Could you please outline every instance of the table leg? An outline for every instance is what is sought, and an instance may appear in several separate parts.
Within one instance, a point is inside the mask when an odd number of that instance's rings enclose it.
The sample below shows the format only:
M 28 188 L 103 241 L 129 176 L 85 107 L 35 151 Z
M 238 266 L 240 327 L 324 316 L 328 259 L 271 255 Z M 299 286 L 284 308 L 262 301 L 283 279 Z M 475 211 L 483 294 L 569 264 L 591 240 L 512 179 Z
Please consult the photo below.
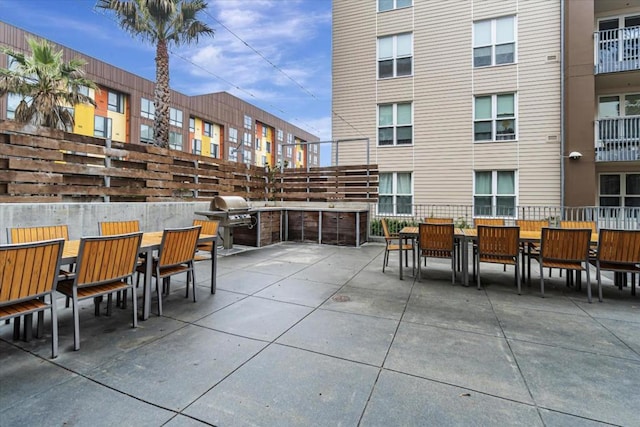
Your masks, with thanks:
M 145 276 L 143 294 L 143 307 L 142 320 L 146 320 L 150 317 L 151 295 L 152 264 L 153 260 L 153 251 L 147 251 L 145 258 Z
M 399 279 L 403 281 L 403 263 L 402 256 L 403 248 L 402 244 L 403 236 L 399 233 L 398 242 L 399 248 L 398 252 L 399 254 Z
M 463 281 L 463 286 L 469 286 L 468 262 L 469 242 L 466 237 L 461 238 L 462 254 L 462 259 Z
M 215 294 L 217 289 L 217 282 L 216 278 L 217 274 L 217 238 L 212 242 L 211 257 L 211 264 L 212 262 L 211 269 L 211 294 Z

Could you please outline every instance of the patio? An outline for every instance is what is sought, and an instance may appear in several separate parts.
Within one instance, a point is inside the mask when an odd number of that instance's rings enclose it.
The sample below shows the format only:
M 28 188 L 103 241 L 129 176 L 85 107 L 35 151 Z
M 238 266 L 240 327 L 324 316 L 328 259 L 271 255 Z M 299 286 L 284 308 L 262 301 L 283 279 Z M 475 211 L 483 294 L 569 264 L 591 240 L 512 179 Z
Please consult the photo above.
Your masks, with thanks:
M 12 325 L 0 325 L 0 425 L 190 425 L 292 425 L 387 425 L 596 425 L 603 423 L 631 426 L 640 424 L 640 297 L 631 297 L 628 287 L 622 293 L 605 280 L 603 303 L 587 304 L 586 291 L 569 290 L 556 271 L 545 287 L 546 298 L 540 298 L 536 279 L 517 296 L 511 272 L 505 274 L 500 266 L 483 266 L 483 291 L 451 284 L 447 261 L 425 271 L 422 283 L 410 276 L 398 281 L 397 257 L 392 256 L 386 274 L 381 272 L 384 245 L 372 243 L 356 248 L 294 243 L 284 243 L 218 258 L 218 293 L 209 294 L 209 262 L 197 264 L 198 303 L 185 299 L 183 283 L 175 279 L 170 296 L 164 300 L 164 316 L 155 315 L 132 330 L 129 310 L 115 309 L 113 317 L 94 317 L 91 301 L 84 304 L 80 320 L 82 349 L 74 353 L 71 309 L 59 308 L 60 356 L 50 360 L 50 329 L 45 325 L 45 337 L 28 343 L 12 341 Z

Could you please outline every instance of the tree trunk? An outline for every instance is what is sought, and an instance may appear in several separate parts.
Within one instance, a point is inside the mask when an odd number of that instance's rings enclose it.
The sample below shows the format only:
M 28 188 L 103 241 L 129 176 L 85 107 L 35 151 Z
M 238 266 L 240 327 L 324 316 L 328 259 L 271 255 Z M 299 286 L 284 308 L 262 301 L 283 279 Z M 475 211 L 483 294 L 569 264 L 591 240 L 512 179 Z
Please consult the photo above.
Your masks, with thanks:
M 169 58 L 166 40 L 158 40 L 156 51 L 156 82 L 154 92 L 155 120 L 154 123 L 154 135 L 156 144 L 161 147 L 169 148 L 169 119 L 170 99 L 169 76 Z

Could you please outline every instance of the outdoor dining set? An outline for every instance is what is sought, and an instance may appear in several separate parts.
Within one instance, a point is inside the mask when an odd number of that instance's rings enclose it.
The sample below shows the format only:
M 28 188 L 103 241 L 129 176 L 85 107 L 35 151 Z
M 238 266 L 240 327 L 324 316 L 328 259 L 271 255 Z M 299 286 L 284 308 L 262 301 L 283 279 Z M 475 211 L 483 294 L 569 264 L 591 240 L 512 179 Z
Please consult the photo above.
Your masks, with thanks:
M 602 271 L 614 272 L 614 281 L 621 289 L 628 284 L 628 273 L 631 273 L 631 294 L 635 296 L 636 275 L 640 272 L 640 230 L 597 229 L 594 221 L 560 221 L 557 227 L 551 227 L 548 220 L 516 220 L 514 225 L 505 225 L 504 219 L 488 218 L 475 219 L 474 228 L 456 228 L 453 218 L 426 218 L 417 225 L 404 227 L 397 233 L 391 234 L 386 219 L 381 220 L 386 243 L 383 265 L 383 273 L 388 264 L 390 252 L 399 252 L 399 278 L 403 279 L 403 265 L 408 266 L 409 253 L 413 259 L 413 271 L 417 273 L 418 280 L 422 280 L 422 271 L 429 258 L 450 259 L 452 283 L 456 281 L 456 272 L 460 270 L 463 286 L 469 286 L 469 254 L 471 250 L 473 278 L 479 290 L 481 289 L 481 263 L 501 264 L 505 266 L 513 266 L 515 285 L 520 295 L 522 282 L 531 281 L 531 261 L 536 260 L 539 265 L 540 296 L 544 297 L 544 271 L 555 269 L 566 272 L 567 285 L 581 289 L 581 274 L 585 272 L 588 302 L 592 301 L 591 279 L 590 272 L 591 266 L 595 267 L 599 301 L 602 302 Z
M 114 294 L 117 304 L 126 309 L 128 292 L 131 299 L 133 328 L 137 327 L 137 289 L 143 277 L 143 295 L 142 320 L 148 319 L 150 314 L 152 277 L 156 280 L 158 314 L 162 316 L 162 295 L 169 293 L 170 277 L 180 273 L 186 273 L 186 297 L 191 283 L 192 300 L 196 302 L 196 286 L 194 262 L 206 259 L 211 259 L 211 294 L 216 292 L 216 256 L 218 221 L 194 220 L 192 226 L 153 232 L 140 232 L 139 220 L 99 222 L 99 235 L 69 241 L 68 225 L 45 226 L 7 229 L 8 244 L 0 246 L 0 319 L 7 323 L 14 318 L 14 339 L 19 339 L 22 322 L 24 339 L 30 339 L 32 332 L 33 314 L 37 313 L 36 337 L 43 335 L 44 311 L 51 311 L 52 345 L 52 358 L 58 355 L 57 291 L 66 298 L 66 307 L 72 306 L 74 329 L 74 350 L 80 350 L 79 313 L 79 301 L 94 299 L 95 314 L 99 315 L 101 301 L 107 297 L 107 315 L 111 314 Z M 198 255 L 198 251 L 210 252 L 210 258 Z

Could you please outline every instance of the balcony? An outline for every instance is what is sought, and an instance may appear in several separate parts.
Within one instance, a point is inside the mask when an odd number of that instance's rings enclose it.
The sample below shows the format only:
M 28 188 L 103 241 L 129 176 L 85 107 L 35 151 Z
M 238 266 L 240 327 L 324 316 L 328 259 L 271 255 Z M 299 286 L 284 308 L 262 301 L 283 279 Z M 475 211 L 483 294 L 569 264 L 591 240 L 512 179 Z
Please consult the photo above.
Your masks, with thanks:
M 631 116 L 631 117 L 604 119 L 596 121 L 596 142 L 595 149 L 597 162 L 635 161 L 640 160 L 640 116 Z
M 640 70 L 640 26 L 599 31 L 595 33 L 595 74 L 609 73 Z

